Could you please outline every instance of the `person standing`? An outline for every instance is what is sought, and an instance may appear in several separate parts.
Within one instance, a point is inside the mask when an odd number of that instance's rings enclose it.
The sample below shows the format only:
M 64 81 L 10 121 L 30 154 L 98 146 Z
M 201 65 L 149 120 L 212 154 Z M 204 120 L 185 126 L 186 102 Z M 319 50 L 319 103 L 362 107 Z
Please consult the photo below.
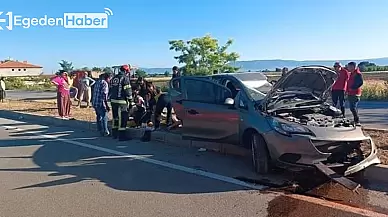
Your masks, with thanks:
M 172 71 L 172 78 L 179 77 L 181 76 L 181 74 L 179 70 L 178 66 L 173 66 Z
M 172 79 L 177 78 L 175 77 L 180 77 L 181 75 L 181 73 L 178 67 L 179 66 L 173 66 L 172 71 L 173 71 L 172 74 Z M 173 84 L 173 87 L 179 89 L 179 81 L 175 81 Z
M 285 66 L 282 70 L 282 76 L 284 76 L 288 74 L 288 68 L 286 67 Z
M 147 81 L 145 81 L 144 77 L 138 77 L 137 84 L 138 86 L 139 94 L 144 100 L 145 98 L 145 97 L 148 91 L 147 86 Z
M 5 97 L 6 99 L 6 85 L 4 79 L 4 77 L 1 77 L 0 80 L 0 100 L 3 104 Z
M 106 73 L 102 74 L 101 73 L 99 80 L 95 83 L 93 91 L 92 105 L 95 110 L 96 116 L 97 128 L 101 135 L 104 136 L 108 136 L 110 135 L 108 127 L 108 114 L 110 110 L 108 103 L 109 86 L 108 84 L 110 80 L 110 74 Z
M 66 78 L 68 74 L 66 71 L 60 71 L 60 74 L 51 79 L 51 81 L 57 88 L 57 99 L 58 113 L 61 118 L 66 120 L 70 119 L 70 111 L 71 107 L 70 92 L 69 86 L 67 82 Z
M 337 73 L 337 78 L 332 87 L 332 96 L 333 106 L 337 107 L 338 102 L 339 103 L 342 114 L 345 118 L 345 93 L 347 88 L 347 84 L 349 79 L 349 72 L 344 68 L 343 68 L 339 62 L 336 62 L 333 67 Z
M 110 99 L 111 103 L 113 120 L 112 123 L 112 137 L 116 139 L 117 138 L 121 141 L 131 140 L 131 138 L 127 136 L 126 131 L 127 122 L 129 118 L 129 111 L 132 106 L 132 94 L 130 80 L 126 74 L 130 72 L 130 65 L 122 65 L 120 69 L 119 73 L 112 78 L 110 82 Z
M 347 66 L 350 73 L 350 76 L 347 85 L 347 92 L 350 111 L 352 112 L 356 126 L 361 126 L 358 114 L 358 102 L 360 101 L 361 93 L 362 92 L 361 88 L 363 84 L 363 77 L 360 71 L 355 62 L 349 62 Z
M 91 95 L 91 85 L 92 87 L 95 83 L 95 80 L 94 80 L 88 76 L 88 72 L 85 72 L 84 77 L 80 80 L 81 88 L 79 101 L 78 105 L 80 108 L 81 104 L 81 103 L 85 95 L 85 97 L 87 105 L 87 109 L 88 108 L 90 107 Z
M 159 87 L 158 89 L 157 87 L 155 99 L 154 119 L 154 125 L 155 129 L 160 129 L 161 115 L 165 107 L 167 110 L 166 125 L 169 126 L 171 125 L 172 108 L 172 104 L 170 98 L 166 93 L 162 93 Z
M 74 75 L 74 73 L 70 73 L 70 74 L 67 78 L 68 83 L 70 88 L 70 91 L 74 91 L 75 92 L 74 96 L 74 100 L 76 101 L 80 101 L 78 99 L 78 95 L 79 91 L 77 87 L 74 86 L 75 73 Z

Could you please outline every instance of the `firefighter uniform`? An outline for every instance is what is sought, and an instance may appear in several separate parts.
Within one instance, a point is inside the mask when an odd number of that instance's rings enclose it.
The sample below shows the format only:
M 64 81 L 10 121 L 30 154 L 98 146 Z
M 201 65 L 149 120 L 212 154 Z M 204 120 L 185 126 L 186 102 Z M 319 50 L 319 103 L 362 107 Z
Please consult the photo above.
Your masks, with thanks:
M 131 139 L 126 133 L 126 128 L 129 115 L 129 111 L 132 106 L 132 94 L 130 82 L 129 77 L 124 74 L 129 71 L 129 67 L 125 65 L 120 68 L 120 72 L 111 79 L 110 86 L 110 99 L 111 103 L 113 120 L 112 123 L 112 135 L 114 139 L 118 137 L 120 141 L 130 140 Z

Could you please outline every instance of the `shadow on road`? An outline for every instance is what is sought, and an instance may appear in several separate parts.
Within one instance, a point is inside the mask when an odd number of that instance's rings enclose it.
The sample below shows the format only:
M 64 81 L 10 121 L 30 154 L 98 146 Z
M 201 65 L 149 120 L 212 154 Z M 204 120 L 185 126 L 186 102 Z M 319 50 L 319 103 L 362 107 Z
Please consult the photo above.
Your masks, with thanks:
M 57 110 L 57 108 L 55 107 L 50 107 L 52 108 L 48 108 L 32 109 L 23 109 L 17 110 L 19 109 L 12 110 L 15 112 L 26 112 L 31 113 L 43 111 L 53 110 Z
M 8 130 L 9 139 L 0 139 L 0 148 L 5 147 L 25 147 L 35 145 L 41 145 L 32 156 L 9 157 L 0 155 L 0 159 L 26 159 L 30 158 L 39 168 L 2 168 L 0 171 L 17 172 L 51 172 L 48 176 L 60 176 L 67 175 L 67 177 L 56 180 L 19 187 L 13 190 L 33 188 L 58 186 L 92 180 L 97 180 L 116 190 L 128 191 L 157 192 L 180 194 L 223 192 L 242 190 L 248 189 L 235 185 L 222 183 L 222 182 L 170 169 L 147 163 L 127 157 L 115 156 L 102 152 L 76 146 L 77 145 L 65 144 L 57 140 L 37 138 L 36 133 L 48 135 L 54 135 L 62 139 L 74 140 L 73 131 L 64 130 L 60 132 L 47 128 L 42 129 L 26 130 Z M 80 139 L 95 139 L 111 141 L 111 138 L 101 138 L 90 136 L 90 132 L 89 134 Z M 143 152 L 145 157 L 150 153 Z M 135 144 L 125 143 L 123 145 L 133 145 Z

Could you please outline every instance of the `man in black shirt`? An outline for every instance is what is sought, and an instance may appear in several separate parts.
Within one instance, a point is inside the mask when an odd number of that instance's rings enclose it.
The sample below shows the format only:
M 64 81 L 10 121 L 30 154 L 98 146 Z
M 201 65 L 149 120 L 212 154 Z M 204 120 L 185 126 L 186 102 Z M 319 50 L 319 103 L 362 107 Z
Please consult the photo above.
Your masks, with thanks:
M 179 77 L 181 76 L 181 74 L 179 70 L 178 66 L 174 66 L 172 69 L 173 73 L 172 71 L 172 78 Z

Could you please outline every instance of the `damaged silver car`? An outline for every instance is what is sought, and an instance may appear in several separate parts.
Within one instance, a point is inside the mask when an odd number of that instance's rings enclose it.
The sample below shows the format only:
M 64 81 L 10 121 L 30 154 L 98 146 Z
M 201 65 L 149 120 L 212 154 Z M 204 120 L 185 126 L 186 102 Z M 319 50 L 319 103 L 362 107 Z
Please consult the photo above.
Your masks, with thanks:
M 269 124 L 273 130 L 263 133 L 263 138 L 267 145 L 270 157 L 275 158 L 284 163 L 301 166 L 313 166 L 322 164 L 329 168 L 334 169 L 346 176 L 360 171 L 371 165 L 380 163 L 377 153 L 377 149 L 372 139 L 364 134 L 361 128 L 355 125 L 353 121 L 343 117 L 341 111 L 327 103 L 330 93 L 331 87 L 337 77 L 337 73 L 329 68 L 321 66 L 306 66 L 293 69 L 290 73 L 279 80 L 261 103 L 259 111 L 267 118 Z
M 350 120 L 343 117 L 341 111 L 327 103 L 330 96 L 331 87 L 337 77 L 336 72 L 329 68 L 322 66 L 304 66 L 295 68 L 276 82 L 273 86 L 268 83 L 262 73 L 255 72 L 220 74 L 204 77 L 181 77 L 173 79 L 170 83 L 170 87 L 173 106 L 177 115 L 183 122 L 182 132 L 184 137 L 193 140 L 204 140 L 234 144 L 251 150 L 253 166 L 258 173 L 267 173 L 272 165 L 300 170 L 311 168 L 317 169 L 327 174 L 334 170 L 338 173 L 346 176 L 361 171 L 369 166 L 380 163 L 375 145 L 370 137 L 364 135 L 363 131 Z

